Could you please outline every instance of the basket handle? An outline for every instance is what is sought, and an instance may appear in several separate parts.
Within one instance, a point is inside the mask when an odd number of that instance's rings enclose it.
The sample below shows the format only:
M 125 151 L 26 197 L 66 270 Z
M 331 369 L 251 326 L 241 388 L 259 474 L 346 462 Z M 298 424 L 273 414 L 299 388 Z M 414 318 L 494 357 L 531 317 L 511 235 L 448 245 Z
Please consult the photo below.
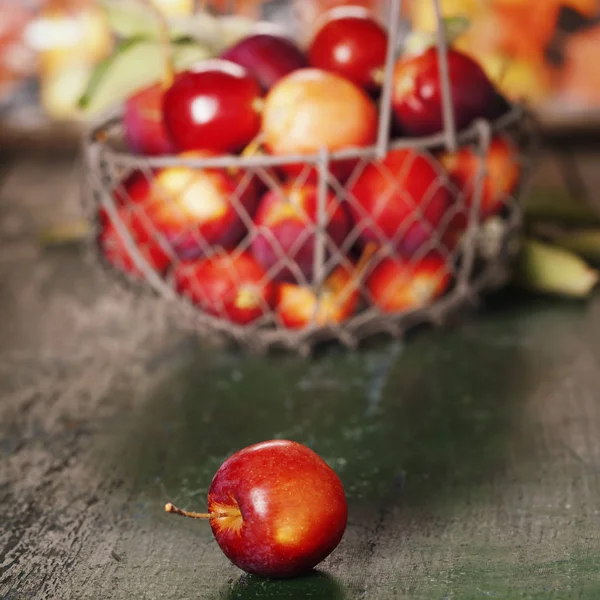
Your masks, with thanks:
M 454 109 L 451 92 L 450 77 L 448 59 L 448 42 L 442 13 L 441 9 L 440 0 L 432 0 L 436 17 L 437 29 L 437 46 L 439 75 L 441 86 L 442 107 L 445 139 L 445 144 L 448 151 L 455 152 L 458 146 Z
M 376 155 L 378 159 L 382 160 L 388 151 L 391 116 L 391 108 L 393 85 L 393 76 L 399 30 L 399 26 L 402 0 L 391 0 L 389 10 L 389 21 L 388 42 L 384 74 L 384 79 L 380 103 L 379 127 L 378 131 L 376 147 Z

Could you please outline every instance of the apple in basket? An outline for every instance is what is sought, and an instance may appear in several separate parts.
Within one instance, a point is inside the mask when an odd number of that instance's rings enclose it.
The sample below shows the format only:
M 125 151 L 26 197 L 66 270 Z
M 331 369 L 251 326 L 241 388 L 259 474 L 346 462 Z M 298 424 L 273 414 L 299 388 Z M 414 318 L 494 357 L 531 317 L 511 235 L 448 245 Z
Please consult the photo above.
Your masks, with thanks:
M 316 240 L 315 232 L 318 224 L 318 187 L 311 183 L 299 184 L 290 180 L 279 188 L 267 192 L 260 201 L 254 218 L 255 234 L 251 245 L 254 256 L 273 277 L 286 280 L 312 279 Z M 350 218 L 345 208 L 333 193 L 327 192 L 324 205 L 325 231 L 326 239 L 324 256 L 325 260 L 342 245 L 350 230 Z
M 163 121 L 162 106 L 164 89 L 161 83 L 143 89 L 129 96 L 125 102 L 123 116 L 124 136 L 128 147 L 132 152 L 144 155 L 162 155 L 174 153 L 174 146 L 169 138 Z
M 382 86 L 388 42 L 387 31 L 372 17 L 372 12 L 363 7 L 347 6 L 336 8 L 325 14 L 322 24 L 313 37 L 308 50 L 310 64 L 314 67 L 339 74 L 371 93 L 375 92 Z
M 193 261 L 180 262 L 174 269 L 174 280 L 177 291 L 209 314 L 242 325 L 246 325 L 269 313 L 274 303 L 275 293 L 273 284 L 260 264 L 249 253 L 227 253 Z
M 159 234 L 172 249 L 174 254 L 181 259 L 191 259 L 208 253 L 212 247 L 233 248 L 242 238 L 246 231 L 243 219 L 250 221 L 256 205 L 255 187 L 241 174 L 222 168 L 197 168 L 181 165 L 157 170 L 148 178 L 138 172 L 128 177 L 115 193 L 118 204 L 135 204 L 149 232 Z M 215 154 L 207 152 L 181 153 L 180 158 L 210 158 Z
M 397 149 L 389 152 L 384 159 L 371 161 L 358 177 L 349 183 L 349 206 L 363 243 L 371 241 L 380 245 L 391 244 L 402 256 L 411 257 L 426 244 L 435 246 L 437 236 L 441 235 L 451 204 L 451 197 L 447 184 L 447 177 L 435 159 L 428 154 L 409 149 Z
M 143 279 L 143 270 L 139 268 L 131 252 L 137 252 L 140 257 L 145 260 L 149 268 L 162 276 L 171 264 L 171 259 L 167 249 L 162 246 L 145 225 L 144 220 L 134 207 L 120 206 L 117 210 L 117 219 L 126 234 L 130 236 L 134 248 L 129 248 L 114 222 L 104 210 L 100 210 L 99 221 L 98 245 L 106 261 L 114 267 L 137 279 Z
M 451 229 L 465 229 L 467 225 L 468 215 L 475 198 L 478 172 L 480 168 L 485 169 L 479 207 L 479 219 L 482 221 L 495 214 L 499 213 L 505 205 L 509 202 L 519 183 L 521 172 L 518 152 L 515 146 L 506 138 L 497 135 L 492 140 L 486 154 L 483 159 L 478 155 L 476 149 L 471 146 L 464 147 L 453 153 L 447 152 L 440 155 L 440 162 L 445 167 L 462 203 L 461 210 L 452 221 Z
M 384 258 L 375 267 L 367 278 L 365 286 L 370 302 L 384 313 L 397 313 L 410 311 L 426 306 L 446 292 L 452 281 L 451 259 L 433 251 L 422 258 L 413 260 L 407 260 L 397 256 Z
M 250 35 L 237 42 L 222 53 L 221 58 L 235 63 L 245 68 L 258 82 L 264 91 L 268 91 L 283 77 L 293 71 L 307 66 L 307 61 L 303 52 L 298 48 L 294 42 L 282 35 L 264 32 Z
M 290 329 L 301 329 L 311 326 L 322 327 L 339 325 L 354 315 L 360 301 L 360 285 L 367 267 L 376 249 L 375 244 L 369 243 L 365 248 L 359 260 L 356 265 L 341 264 L 335 267 L 325 279 L 320 287 L 294 283 L 281 283 L 277 289 L 276 313 L 280 324 Z
M 442 89 L 440 76 L 438 48 L 431 47 L 421 53 L 414 55 L 401 56 L 396 63 L 393 78 L 392 107 L 396 122 L 403 135 L 420 137 L 437 133 L 443 130 L 444 126 L 442 103 Z M 461 131 L 478 118 L 493 118 L 497 116 L 499 101 L 496 89 L 478 63 L 470 57 L 452 48 L 448 48 L 448 59 L 449 80 L 456 128 Z
M 243 67 L 233 62 L 220 59 L 214 59 L 200 62 L 193 68 L 176 75 L 173 83 L 165 93 L 163 99 L 163 117 L 166 129 L 171 140 L 179 151 L 204 150 L 220 153 L 238 152 L 248 145 L 259 132 L 261 121 L 261 111 L 263 104 L 262 91 L 256 79 Z
M 376 139 L 378 120 L 376 107 L 364 91 L 347 79 L 337 74 L 314 68 L 307 68 L 294 71 L 278 81 L 266 96 L 262 117 L 262 127 L 265 148 L 271 154 L 279 156 L 300 155 L 299 162 L 281 167 L 288 175 L 315 177 L 317 172 L 314 167 L 308 167 L 300 158 L 304 155 L 316 155 L 323 149 L 332 152 L 353 147 L 357 148 L 371 145 Z M 356 160 L 341 160 L 330 163 L 330 171 L 340 179 L 346 179 L 356 164 Z

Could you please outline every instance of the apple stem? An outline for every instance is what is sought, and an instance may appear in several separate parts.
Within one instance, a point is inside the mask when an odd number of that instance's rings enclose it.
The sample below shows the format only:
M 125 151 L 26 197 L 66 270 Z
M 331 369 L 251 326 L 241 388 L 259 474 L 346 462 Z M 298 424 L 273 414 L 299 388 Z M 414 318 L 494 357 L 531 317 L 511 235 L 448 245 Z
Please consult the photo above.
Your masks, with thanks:
M 377 249 L 377 245 L 373 242 L 369 242 L 364 248 L 360 258 L 354 269 L 349 283 L 342 291 L 338 300 L 339 305 L 343 304 L 350 295 L 359 287 L 359 283 L 362 276 Z
M 163 52 L 164 68 L 164 74 L 162 83 L 164 89 L 168 89 L 173 83 L 175 76 L 175 68 L 173 62 L 169 25 L 167 18 L 161 9 L 155 4 L 154 0 L 141 0 L 154 15 L 158 22 L 159 32 L 159 42 Z
M 245 147 L 240 154 L 241 157 L 248 157 L 253 156 L 260 152 L 264 138 L 264 134 L 261 132 L 253 138 Z M 240 172 L 240 168 L 235 166 L 231 166 L 226 169 L 230 175 L 234 177 Z
M 371 75 L 372 80 L 376 85 L 380 87 L 383 86 L 385 79 L 385 67 L 379 67 L 374 70 L 373 71 Z
M 241 157 L 249 157 L 257 154 L 261 150 L 262 144 L 264 140 L 264 133 L 260 132 L 248 143 L 241 153 Z
M 263 97 L 257 96 L 252 102 L 252 107 L 256 112 L 260 114 L 263 111 L 265 102 Z
M 204 520 L 216 518 L 223 518 L 229 516 L 227 513 L 200 513 L 188 511 L 183 510 L 175 506 L 170 502 L 165 505 L 164 510 L 169 513 L 175 514 L 181 516 L 197 519 L 204 519 Z
M 357 282 L 360 278 L 370 262 L 378 246 L 373 242 L 369 242 L 365 247 L 357 264 L 354 271 L 354 281 Z

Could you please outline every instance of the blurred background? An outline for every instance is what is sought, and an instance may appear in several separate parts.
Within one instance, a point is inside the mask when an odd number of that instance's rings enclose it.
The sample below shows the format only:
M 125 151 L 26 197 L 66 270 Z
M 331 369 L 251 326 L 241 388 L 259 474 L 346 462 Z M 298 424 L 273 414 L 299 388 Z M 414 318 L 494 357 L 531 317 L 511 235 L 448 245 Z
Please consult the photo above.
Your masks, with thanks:
M 158 35 L 156 24 L 141 0 L 0 0 L 0 141 L 3 146 L 34 144 L 77 145 L 83 125 L 113 104 L 118 104 L 129 90 L 118 81 L 134 78 L 153 60 L 150 47 L 147 61 L 140 52 L 123 62 L 108 88 L 95 93 L 94 101 L 83 107 L 80 101 L 94 73 L 98 73 L 133 40 L 150 40 Z M 536 111 L 544 128 L 551 132 L 561 129 L 600 127 L 600 0 L 441 0 L 445 16 L 461 16 L 469 18 L 470 28 L 455 42 L 458 48 L 474 55 L 508 97 L 528 102 Z M 247 0 L 152 0 L 170 21 L 173 36 L 210 46 L 210 24 L 206 15 L 224 12 L 236 15 L 242 31 L 247 21 L 266 17 L 284 21 L 294 10 L 295 18 L 310 23 L 322 12 L 336 5 L 361 4 L 384 13 L 385 0 L 297 0 L 292 2 Z M 430 1 L 407 0 L 403 4 L 403 17 L 416 30 L 431 30 L 435 21 Z

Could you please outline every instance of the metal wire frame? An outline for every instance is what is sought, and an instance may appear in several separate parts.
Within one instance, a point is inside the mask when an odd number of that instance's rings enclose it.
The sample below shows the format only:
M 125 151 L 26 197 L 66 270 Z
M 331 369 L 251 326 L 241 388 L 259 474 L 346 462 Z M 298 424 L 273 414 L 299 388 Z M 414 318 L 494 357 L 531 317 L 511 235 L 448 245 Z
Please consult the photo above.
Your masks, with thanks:
M 335 339 L 354 349 L 362 339 L 377 333 L 386 333 L 396 337 L 403 335 L 412 326 L 419 323 L 442 324 L 460 308 L 476 304 L 482 293 L 505 282 L 509 275 L 510 258 L 514 253 L 522 218 L 518 203 L 513 204 L 499 224 L 500 232 L 497 252 L 482 259 L 480 248 L 481 236 L 486 233 L 480 221 L 480 204 L 486 172 L 484 159 L 493 135 L 502 132 L 524 130 L 532 124 L 531 115 L 521 106 L 516 106 L 495 123 L 479 120 L 463 131 L 456 132 L 448 73 L 447 47 L 438 0 L 432 0 L 439 20 L 437 49 L 438 47 L 442 95 L 444 130 L 437 134 L 422 138 L 403 138 L 390 140 L 392 79 L 401 0 L 390 0 L 389 41 L 384 80 L 380 101 L 380 117 L 377 140 L 373 146 L 364 148 L 348 148 L 335 152 L 324 150 L 312 155 L 261 156 L 226 156 L 203 158 L 170 156 L 140 157 L 119 149 L 118 142 L 121 117 L 118 113 L 103 119 L 91 126 L 84 139 L 88 210 L 93 216 L 101 206 L 111 220 L 120 239 L 148 287 L 168 301 L 177 304 L 190 327 L 204 335 L 216 335 L 231 339 L 255 352 L 265 352 L 273 346 L 296 350 L 306 356 L 318 342 Z M 241 326 L 205 313 L 178 295 L 171 284 L 156 272 L 138 249 L 125 224 L 120 220 L 111 185 L 116 172 L 142 167 L 146 171 L 176 166 L 195 169 L 226 168 L 266 170 L 270 168 L 299 163 L 315 167 L 318 172 L 318 203 L 313 270 L 314 277 L 313 286 L 318 295 L 327 272 L 326 196 L 331 187 L 340 197 L 346 193 L 331 174 L 331 161 L 343 159 L 355 159 L 366 162 L 383 158 L 392 149 L 411 149 L 426 152 L 442 148 L 451 152 L 466 144 L 474 144 L 479 160 L 474 192 L 468 215 L 468 225 L 463 239 L 460 264 L 456 273 L 456 283 L 446 295 L 427 306 L 409 312 L 394 314 L 380 314 L 366 309 L 340 324 L 319 326 L 314 322 L 300 331 L 274 327 L 268 320 L 247 326 Z M 528 175 L 525 171 L 522 176 L 521 193 L 526 185 Z

